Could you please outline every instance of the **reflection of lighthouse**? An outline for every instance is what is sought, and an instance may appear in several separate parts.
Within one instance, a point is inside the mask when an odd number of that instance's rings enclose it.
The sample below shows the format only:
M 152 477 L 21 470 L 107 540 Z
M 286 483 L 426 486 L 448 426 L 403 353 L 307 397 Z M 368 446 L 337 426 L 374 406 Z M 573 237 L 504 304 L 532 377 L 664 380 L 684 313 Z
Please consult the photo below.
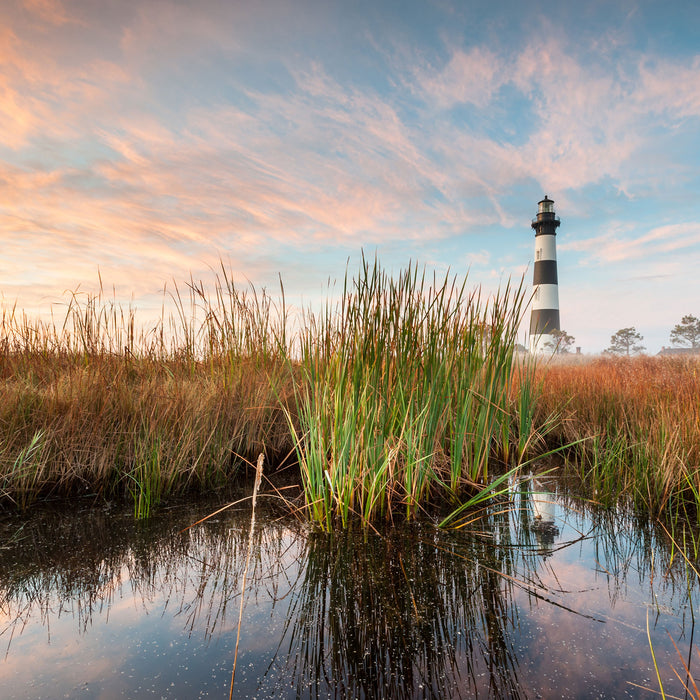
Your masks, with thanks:
M 534 514 L 534 521 L 530 528 L 534 532 L 540 547 L 540 553 L 545 555 L 550 554 L 556 537 L 559 533 L 559 529 L 555 523 L 555 511 L 554 507 L 553 494 L 545 490 L 543 484 L 533 477 L 532 482 L 531 500 Z
M 538 215 L 531 225 L 535 232 L 535 256 L 533 282 L 533 294 L 529 336 L 531 354 L 556 348 L 557 340 L 552 331 L 561 331 L 560 322 L 556 249 L 556 229 L 560 224 L 560 220 L 556 217 L 553 206 L 554 202 L 546 196 L 539 203 Z

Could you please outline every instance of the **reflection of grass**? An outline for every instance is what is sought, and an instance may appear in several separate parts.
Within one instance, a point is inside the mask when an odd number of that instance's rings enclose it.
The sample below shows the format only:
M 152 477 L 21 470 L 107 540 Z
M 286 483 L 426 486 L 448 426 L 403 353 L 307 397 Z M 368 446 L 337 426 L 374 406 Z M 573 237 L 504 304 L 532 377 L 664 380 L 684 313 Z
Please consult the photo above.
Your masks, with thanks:
M 256 473 L 251 502 L 251 516 L 245 565 L 243 573 L 241 588 L 236 640 L 232 673 L 230 687 L 229 699 L 233 698 L 233 692 L 238 656 L 242 619 L 245 600 L 246 584 L 249 571 L 251 555 L 254 540 L 255 526 L 255 511 L 257 494 L 260 486 L 263 472 L 264 455 L 261 453 L 258 458 L 256 469 Z
M 287 624 L 272 664 L 269 678 L 259 680 L 262 688 L 277 683 L 276 691 L 294 684 L 302 697 L 469 697 L 486 695 L 489 687 L 494 697 L 530 697 L 522 688 L 531 680 L 530 655 L 520 646 L 519 635 L 527 626 L 520 613 L 533 604 L 563 611 L 562 603 L 579 604 L 579 592 L 545 579 L 552 561 L 542 558 L 527 506 L 531 486 L 525 477 L 513 481 L 514 502 L 510 509 L 484 508 L 479 522 L 456 532 L 416 523 L 380 529 L 381 534 L 355 529 L 326 533 L 304 527 L 292 520 L 274 520 L 258 496 L 258 523 L 253 533 L 247 603 L 272 600 Z M 59 510 L 47 516 L 42 530 L 38 518 L 31 518 L 11 550 L 0 550 L 0 608 L 7 619 L 14 619 L 15 641 L 28 618 L 50 627 L 67 610 L 76 610 L 77 635 L 86 632 L 119 599 L 148 614 L 165 604 L 174 624 L 195 638 L 227 635 L 226 648 L 232 650 L 249 545 L 250 510 L 218 512 L 203 525 L 180 531 L 202 515 L 202 507 L 162 512 L 145 523 L 131 521 L 128 513 L 91 511 L 78 518 Z M 607 572 L 609 600 L 613 608 L 619 591 L 655 579 L 675 597 L 686 599 L 688 587 L 681 561 L 661 531 L 638 528 L 609 511 L 589 516 L 597 533 L 596 568 Z M 526 592 L 529 603 L 516 604 L 518 590 Z M 664 576 L 649 577 L 651 560 Z M 243 625 L 244 638 L 262 634 Z M 644 638 L 638 652 L 644 659 Z
M 200 507 L 183 506 L 158 514 L 146 523 L 134 522 L 126 511 L 90 510 L 68 513 L 63 510 L 48 511 L 40 510 L 18 530 L 12 529 L 9 537 L 3 533 L 3 545 L 0 549 L 0 569 L 3 573 L 0 588 L 0 609 L 5 623 L 0 633 L 7 643 L 20 634 L 24 624 L 31 618 L 49 627 L 68 610 L 73 610 L 77 634 L 82 634 L 119 599 L 133 597 L 135 607 L 148 612 L 162 596 L 187 630 L 199 628 L 207 638 L 235 627 L 234 602 L 240 594 L 248 546 L 246 512 L 211 518 L 205 526 L 181 531 L 202 513 Z M 270 579 L 283 589 L 295 575 L 286 551 L 302 548 L 303 531 L 296 521 L 274 522 L 270 515 L 266 526 L 255 530 L 248 588 L 257 595 L 265 594 Z M 0 525 L 7 530 L 7 521 Z
M 272 601 L 286 625 L 279 639 L 270 639 L 270 678 L 258 679 L 264 696 L 266 684 L 284 695 L 292 683 L 302 697 L 470 697 L 490 686 L 497 697 L 524 697 L 518 682 L 518 658 L 512 635 L 518 623 L 513 601 L 511 578 L 517 551 L 508 536 L 508 514 L 484 515 L 482 528 L 497 528 L 504 534 L 496 547 L 490 538 L 455 535 L 422 524 L 387 529 L 384 534 L 351 531 L 324 533 L 264 516 L 262 525 L 249 529 L 250 509 L 207 519 L 206 525 L 180 530 L 198 517 L 190 507 L 188 513 L 158 514 L 146 523 L 135 523 L 117 513 L 91 512 L 75 517 L 59 513 L 47 516 L 42 529 L 38 516 L 29 522 L 28 542 L 17 542 L 11 553 L 0 551 L 3 580 L 0 590 L 0 607 L 7 621 L 14 619 L 6 633 L 16 640 L 30 619 L 50 627 L 69 610 L 75 610 L 76 635 L 86 634 L 121 599 L 137 610 L 167 609 L 173 625 L 195 639 L 224 635 L 226 649 L 233 649 L 249 556 L 248 603 Z M 268 632 L 244 627 L 243 649 L 250 654 L 245 641 Z M 115 608 L 110 624 L 123 625 Z M 210 644 L 213 659 L 221 650 L 219 644 Z M 24 653 L 21 645 L 9 655 Z
M 513 549 L 496 547 L 489 540 L 457 539 L 431 528 L 415 527 L 405 530 L 398 528 L 381 535 L 344 532 L 314 534 L 310 540 L 304 579 L 290 611 L 285 637 L 279 647 L 285 651 L 284 668 L 292 672 L 299 697 L 471 697 L 489 687 L 496 697 L 523 697 L 518 680 L 518 659 L 510 637 L 516 622 L 510 582 L 500 574 L 511 570 Z
M 663 533 L 664 539 L 669 546 L 668 550 L 669 558 L 664 579 L 672 578 L 671 567 L 679 552 L 684 562 L 684 573 L 687 603 L 692 622 L 687 663 L 678 646 L 667 630 L 667 633 L 684 671 L 684 678 L 679 672 L 675 666 L 671 666 L 672 672 L 680 682 L 685 691 L 685 698 L 691 698 L 691 700 L 700 700 L 700 694 L 696 683 L 690 669 L 690 665 L 693 648 L 693 634 L 695 622 L 695 618 L 692 592 L 700 580 L 700 575 L 696 567 L 688 557 L 686 546 L 681 548 L 663 524 L 659 524 L 659 528 Z M 649 608 L 647 608 L 646 619 L 646 632 L 650 652 L 659 689 L 659 695 L 663 698 L 671 698 L 678 700 L 677 696 L 670 695 L 665 689 L 651 636 L 649 621 Z M 655 567 L 653 557 L 650 567 L 652 581 Z M 634 686 L 649 690 L 635 683 L 629 683 Z M 696 647 L 696 652 L 700 658 L 700 651 Z
M 83 634 L 120 599 L 127 599 L 130 607 L 149 613 L 154 606 L 165 609 L 190 637 L 226 635 L 233 649 L 243 580 L 250 560 L 249 586 L 253 599 L 273 600 L 286 621 L 283 639 L 269 641 L 272 649 L 279 643 L 269 682 L 297 686 L 302 697 L 385 697 L 473 697 L 471 690 L 492 687 L 503 697 L 522 697 L 518 682 L 518 658 L 510 634 L 518 625 L 512 602 L 512 583 L 501 573 L 513 573 L 515 548 L 507 536 L 508 514 L 496 514 L 482 527 L 502 528 L 505 537 L 496 548 L 489 538 L 458 537 L 425 525 L 388 529 L 384 535 L 366 532 L 309 533 L 295 521 L 274 521 L 269 517 L 251 531 L 247 525 L 251 510 L 208 519 L 206 525 L 180 531 L 197 517 L 191 508 L 189 513 L 173 511 L 171 516 L 158 515 L 146 523 L 134 523 L 116 513 L 91 512 L 75 517 L 59 513 L 29 521 L 28 543 L 18 542 L 11 553 L 0 551 L 4 582 L 0 590 L 0 608 L 18 637 L 24 625 L 32 618 L 49 627 L 67 610 L 76 610 L 77 635 Z M 244 628 L 246 634 L 254 637 L 262 632 Z

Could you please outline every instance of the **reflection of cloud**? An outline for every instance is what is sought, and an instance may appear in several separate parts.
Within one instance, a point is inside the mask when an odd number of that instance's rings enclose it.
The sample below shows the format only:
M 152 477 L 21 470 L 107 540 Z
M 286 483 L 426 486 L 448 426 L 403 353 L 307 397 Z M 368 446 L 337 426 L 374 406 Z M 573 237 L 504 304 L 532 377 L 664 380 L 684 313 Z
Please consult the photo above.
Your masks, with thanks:
M 670 667 L 680 665 L 664 628 L 674 628 L 680 621 L 671 609 L 682 610 L 685 593 L 672 582 L 656 587 L 653 577 L 649 582 L 647 564 L 638 569 L 640 552 L 630 556 L 631 543 L 622 532 L 615 535 L 616 549 L 607 550 L 599 530 L 593 538 L 600 540 L 562 549 L 554 548 L 554 552 L 529 580 L 537 582 L 542 599 L 534 597 L 523 590 L 515 589 L 514 598 L 520 609 L 518 629 L 519 638 L 515 643 L 520 667 L 519 682 L 526 696 L 558 697 L 576 695 L 575 689 L 585 687 L 590 695 L 602 694 L 608 697 L 622 697 L 629 693 L 629 682 L 652 685 L 653 669 L 646 628 L 646 607 L 653 599 L 658 615 L 651 628 L 651 638 L 663 676 L 671 678 Z M 638 564 L 629 568 L 630 560 Z M 679 602 L 671 602 L 678 595 Z
M 175 688 L 175 682 L 186 685 L 202 682 L 201 693 L 222 658 L 229 668 L 237 629 L 240 581 L 247 542 L 246 512 L 224 519 L 207 534 L 216 521 L 192 529 L 188 547 L 178 538 L 171 538 L 169 528 L 132 528 L 128 543 L 120 541 L 121 527 L 116 528 L 116 542 L 74 558 L 74 549 L 58 550 L 48 563 L 40 554 L 56 537 L 54 529 L 37 535 L 36 562 L 12 572 L 13 585 L 1 590 L 0 629 L 0 677 L 4 697 L 60 697 L 90 692 L 95 697 L 134 696 L 150 685 L 187 698 L 191 692 Z M 296 529 L 268 524 L 256 539 L 255 550 L 259 558 L 251 563 L 241 637 L 241 657 L 263 655 L 261 674 L 268 665 L 277 639 L 283 638 L 286 605 L 294 598 L 289 593 L 305 560 L 305 541 Z M 100 544 L 113 535 L 112 513 L 101 521 L 85 513 L 68 527 L 78 542 L 96 532 Z
M 3 686 L 3 694 L 7 693 L 9 697 L 52 697 L 56 688 L 69 689 L 92 684 L 101 686 L 106 678 L 115 679 L 115 685 L 118 684 L 116 670 L 122 666 L 127 655 L 124 646 L 113 647 L 108 655 L 104 654 L 104 649 L 92 647 L 73 635 L 63 635 L 64 621 L 57 621 L 53 627 L 53 644 L 40 643 L 34 636 L 45 637 L 45 630 L 33 630 L 24 634 L 22 638 L 13 641 L 13 648 L 0 664 L 0 676 Z M 32 645 L 41 644 L 41 664 L 36 664 L 36 654 L 28 650 Z
M 27 604 L 22 615 L 22 621 L 12 622 L 14 618 L 10 613 L 8 628 L 3 622 L 4 637 L 7 644 L 0 666 L 0 678 L 5 693 L 12 697 L 27 697 L 28 687 L 32 688 L 32 696 L 51 696 L 56 688 L 74 688 L 79 684 L 98 683 L 115 676 L 115 669 L 122 667 L 130 652 L 127 644 L 109 645 L 109 653 L 105 653 L 106 643 L 87 643 L 87 639 L 75 629 L 81 627 L 80 615 L 85 613 L 78 602 L 61 599 L 54 591 L 47 591 L 44 610 L 41 599 Z M 129 596 L 121 597 L 126 588 L 124 581 L 117 586 L 119 597 L 110 599 L 111 591 L 107 594 L 109 614 L 119 613 L 120 620 L 129 620 L 132 625 L 143 616 Z M 79 677 L 75 667 L 79 660 Z M 95 630 L 96 637 L 101 635 Z

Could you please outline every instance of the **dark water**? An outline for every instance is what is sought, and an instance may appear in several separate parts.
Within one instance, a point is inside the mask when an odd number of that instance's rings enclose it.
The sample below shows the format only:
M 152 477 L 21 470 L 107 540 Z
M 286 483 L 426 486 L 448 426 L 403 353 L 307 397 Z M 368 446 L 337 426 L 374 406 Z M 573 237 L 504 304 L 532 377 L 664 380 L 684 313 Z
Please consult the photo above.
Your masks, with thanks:
M 685 680 L 684 661 L 696 669 L 700 660 L 694 648 L 694 616 L 698 611 L 697 576 L 661 531 L 639 523 L 623 512 L 595 512 L 579 503 L 551 494 L 517 496 L 510 508 L 491 513 L 456 532 L 442 532 L 429 525 L 398 527 L 378 533 L 317 534 L 294 520 L 276 520 L 259 508 L 244 603 L 234 697 L 267 698 L 593 698 L 654 697 L 659 688 L 649 643 L 650 637 L 666 693 L 685 697 L 674 667 Z M 0 523 L 0 698 L 228 698 L 251 516 L 247 510 L 230 509 L 185 532 L 179 531 L 214 508 L 197 504 L 168 509 L 146 522 L 134 522 L 131 512 L 105 509 L 44 510 L 27 518 L 4 516 Z M 557 490 L 555 481 L 536 483 L 536 491 Z

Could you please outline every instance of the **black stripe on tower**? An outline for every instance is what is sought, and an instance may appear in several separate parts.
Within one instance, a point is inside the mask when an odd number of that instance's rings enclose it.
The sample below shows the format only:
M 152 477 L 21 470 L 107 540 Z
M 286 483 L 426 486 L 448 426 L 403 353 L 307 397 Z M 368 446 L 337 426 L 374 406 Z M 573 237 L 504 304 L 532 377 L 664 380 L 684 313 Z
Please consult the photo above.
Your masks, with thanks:
M 560 318 L 560 314 L 558 309 L 537 309 L 531 311 L 530 328 L 530 335 L 535 336 L 550 333 L 554 330 L 559 330 Z
M 558 284 L 557 269 L 557 260 L 539 260 L 534 263 L 533 282 L 534 285 L 547 284 Z

